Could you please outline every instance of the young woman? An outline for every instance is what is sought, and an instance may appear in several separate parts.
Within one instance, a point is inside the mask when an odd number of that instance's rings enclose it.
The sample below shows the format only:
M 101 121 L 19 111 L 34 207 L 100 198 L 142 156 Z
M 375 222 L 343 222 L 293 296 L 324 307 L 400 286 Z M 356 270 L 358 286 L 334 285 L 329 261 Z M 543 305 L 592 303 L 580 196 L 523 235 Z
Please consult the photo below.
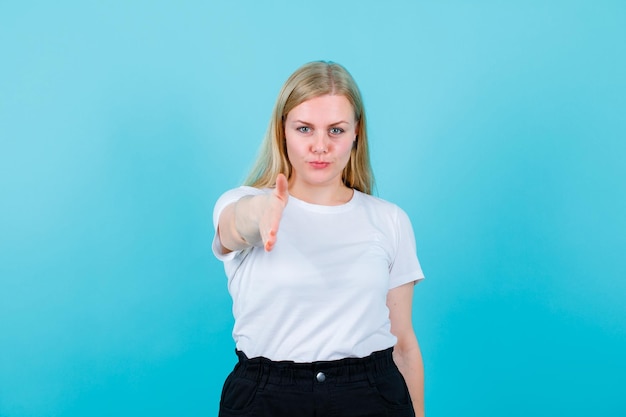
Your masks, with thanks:
M 423 416 L 423 364 L 411 318 L 413 287 L 423 276 L 416 254 L 414 235 L 408 216 L 397 206 L 371 195 L 373 178 L 369 161 L 365 112 L 358 87 L 349 73 L 337 63 L 314 62 L 302 66 L 287 80 L 278 97 L 260 155 L 245 185 L 227 192 L 217 201 L 214 212 L 215 237 L 212 250 L 224 264 L 233 305 L 235 324 L 233 332 L 239 361 L 225 382 L 220 403 L 220 416 Z

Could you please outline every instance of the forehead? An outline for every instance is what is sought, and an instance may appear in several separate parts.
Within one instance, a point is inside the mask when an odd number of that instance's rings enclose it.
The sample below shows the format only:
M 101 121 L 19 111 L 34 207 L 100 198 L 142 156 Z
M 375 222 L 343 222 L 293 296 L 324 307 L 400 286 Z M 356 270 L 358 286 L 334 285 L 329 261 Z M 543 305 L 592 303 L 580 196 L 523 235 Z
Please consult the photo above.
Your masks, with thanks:
M 334 121 L 341 120 L 350 122 L 354 121 L 354 109 L 348 98 L 343 95 L 323 95 L 305 101 L 292 109 L 287 116 L 287 120 L 320 121 Z

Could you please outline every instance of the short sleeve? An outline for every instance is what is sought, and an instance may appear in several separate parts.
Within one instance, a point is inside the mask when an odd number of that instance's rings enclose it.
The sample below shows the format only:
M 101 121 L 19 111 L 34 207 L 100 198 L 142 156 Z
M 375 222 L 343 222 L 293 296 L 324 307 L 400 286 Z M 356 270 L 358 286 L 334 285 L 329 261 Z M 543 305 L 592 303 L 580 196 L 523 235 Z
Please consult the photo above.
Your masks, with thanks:
M 396 245 L 396 250 L 394 259 L 390 269 L 390 289 L 395 288 L 410 282 L 417 282 L 425 278 L 417 256 L 415 237 L 412 225 L 408 216 L 402 209 L 397 208 L 395 223 Z
M 265 191 L 257 188 L 246 186 L 242 186 L 226 192 L 219 197 L 214 207 L 213 214 L 214 237 L 212 244 L 212 250 L 215 256 L 220 260 L 224 262 L 233 260 L 239 252 L 236 251 L 223 254 L 223 247 L 220 241 L 218 233 L 217 233 L 220 215 L 224 209 L 229 205 L 248 195 L 259 195 L 264 193 Z

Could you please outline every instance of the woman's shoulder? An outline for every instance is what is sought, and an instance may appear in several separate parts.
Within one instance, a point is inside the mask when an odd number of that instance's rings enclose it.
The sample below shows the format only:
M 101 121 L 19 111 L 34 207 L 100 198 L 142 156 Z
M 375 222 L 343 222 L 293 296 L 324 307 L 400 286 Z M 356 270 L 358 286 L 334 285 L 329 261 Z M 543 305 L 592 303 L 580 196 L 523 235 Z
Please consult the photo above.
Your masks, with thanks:
M 238 199 L 250 195 L 258 195 L 267 193 L 270 189 L 262 189 L 250 186 L 243 185 L 230 189 L 226 191 L 221 195 L 219 199 L 231 199 L 233 198 Z
M 358 198 L 358 200 L 362 206 L 376 210 L 380 210 L 392 212 L 394 213 L 402 210 L 399 206 L 394 203 L 379 197 L 368 194 L 355 190 L 355 193 Z
M 394 230 L 407 229 L 412 229 L 411 221 L 407 212 L 398 205 L 397 204 L 376 196 L 360 193 L 359 195 L 359 199 L 362 203 L 361 205 L 371 217 L 381 221 L 385 219 L 392 228 Z
M 268 189 L 261 189 L 249 186 L 240 186 L 235 188 L 229 189 L 219 196 L 215 204 L 215 211 L 218 212 L 228 205 L 235 202 L 244 197 L 252 195 L 258 195 L 266 193 L 270 190 Z

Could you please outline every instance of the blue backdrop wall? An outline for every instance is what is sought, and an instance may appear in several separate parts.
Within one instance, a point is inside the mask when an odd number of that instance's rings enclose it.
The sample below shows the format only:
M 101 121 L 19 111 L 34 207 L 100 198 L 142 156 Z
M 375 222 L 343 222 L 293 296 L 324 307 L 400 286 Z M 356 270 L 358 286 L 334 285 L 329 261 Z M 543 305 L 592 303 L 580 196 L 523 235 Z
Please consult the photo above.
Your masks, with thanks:
M 236 1 L 1 2 L 0 11 L 0 415 L 4 417 L 93 416 L 215 416 L 222 382 L 234 363 L 231 307 L 221 264 L 210 255 L 212 205 L 221 192 L 239 184 L 255 156 L 279 88 L 293 69 L 310 60 L 333 60 L 345 65 L 359 82 L 367 105 L 378 195 L 402 206 L 411 217 L 427 280 L 416 287 L 414 321 L 425 359 L 427 412 L 432 416 L 555 416 L 626 416 L 626 269 L 623 258 L 626 247 L 626 2 L 605 0 L 507 1 Z

